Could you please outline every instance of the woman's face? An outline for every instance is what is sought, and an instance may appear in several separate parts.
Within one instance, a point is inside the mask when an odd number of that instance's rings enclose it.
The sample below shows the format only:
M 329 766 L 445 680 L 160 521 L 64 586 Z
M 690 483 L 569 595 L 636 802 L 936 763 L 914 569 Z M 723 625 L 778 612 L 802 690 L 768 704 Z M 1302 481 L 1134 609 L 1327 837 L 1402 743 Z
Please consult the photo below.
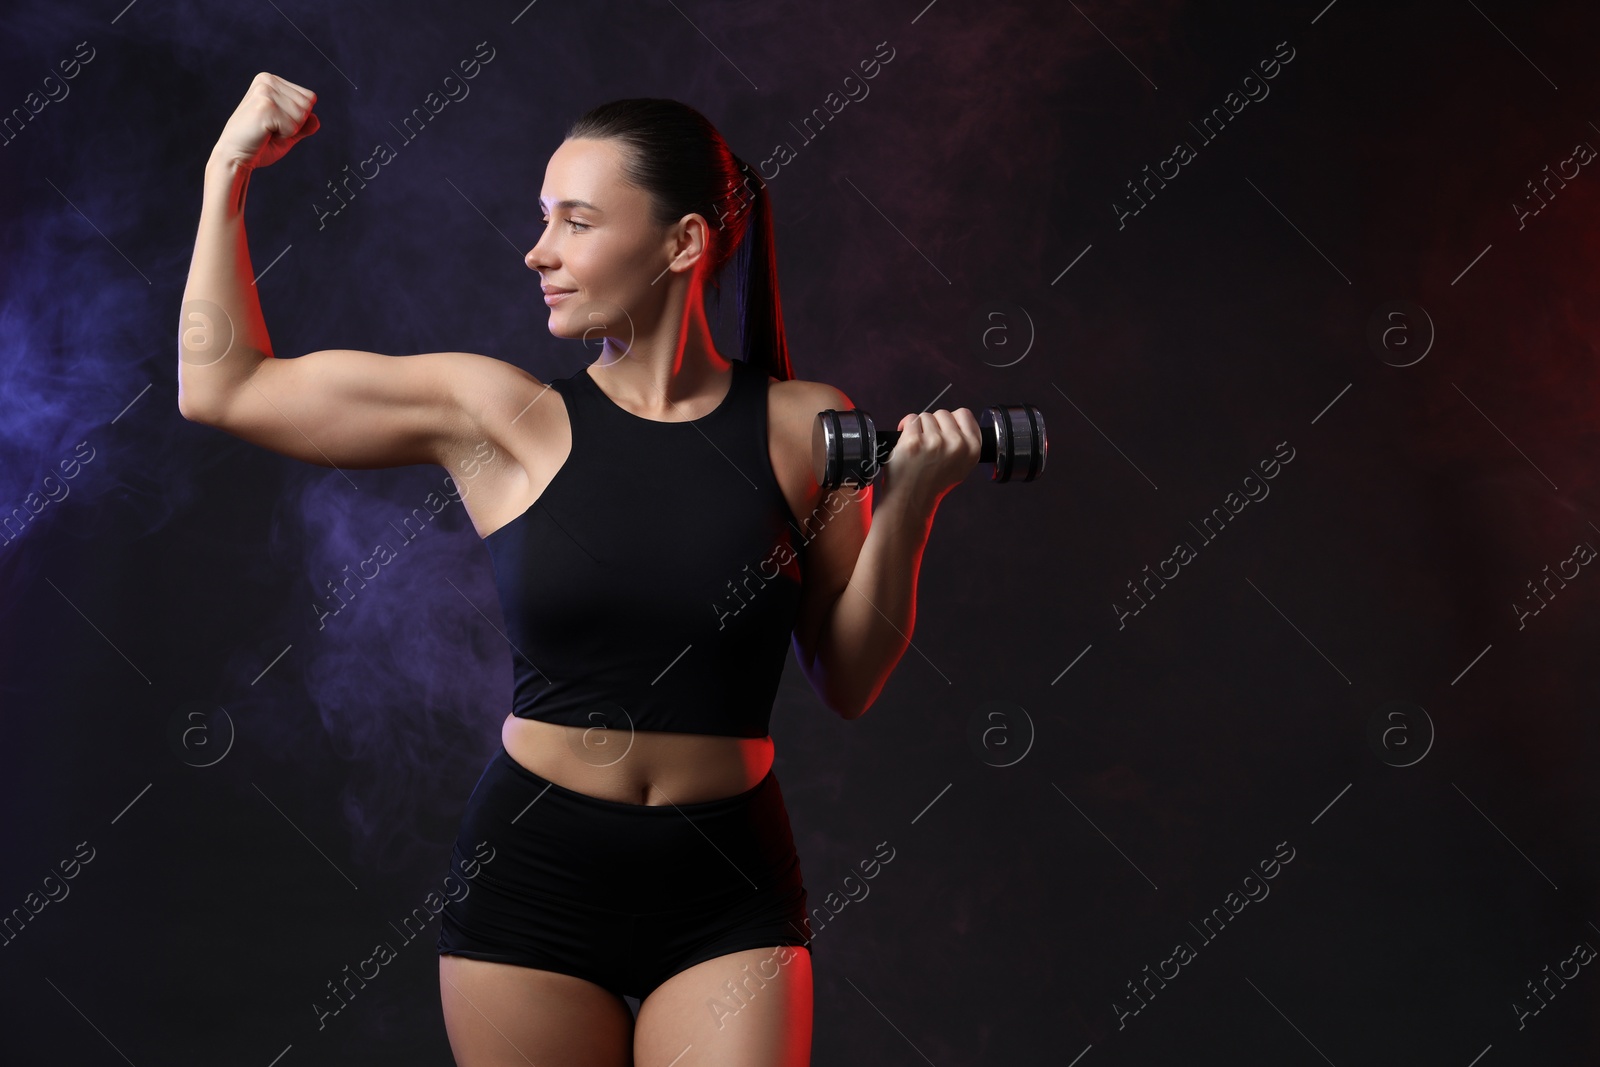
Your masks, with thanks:
M 647 330 L 662 313 L 668 286 L 659 283 L 676 249 L 669 227 L 660 227 L 652 220 L 649 194 L 621 180 L 622 150 L 615 141 L 575 139 L 562 142 L 549 161 L 540 198 L 543 233 L 524 261 L 541 276 L 541 286 L 551 291 L 543 297 L 549 308 L 548 328 L 553 336 L 584 339 L 614 338 L 626 351 L 636 331 Z

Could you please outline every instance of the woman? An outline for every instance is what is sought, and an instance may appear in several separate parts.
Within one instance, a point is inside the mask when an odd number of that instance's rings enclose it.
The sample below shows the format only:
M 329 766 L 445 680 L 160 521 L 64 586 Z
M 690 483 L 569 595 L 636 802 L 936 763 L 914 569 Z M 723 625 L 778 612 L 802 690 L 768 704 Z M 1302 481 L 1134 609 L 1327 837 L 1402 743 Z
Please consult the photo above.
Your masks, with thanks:
M 766 188 L 696 110 L 669 100 L 617 100 L 582 117 L 548 162 L 540 203 L 546 229 L 524 260 L 540 276 L 553 336 L 603 339 L 596 364 L 547 384 L 500 359 L 453 351 L 398 357 L 340 349 L 275 360 L 255 292 L 242 219 L 248 177 L 318 129 L 310 90 L 262 72 L 226 125 L 206 166 L 204 203 L 185 298 L 179 372 L 182 415 L 307 462 L 343 468 L 439 463 L 472 492 L 461 499 L 493 562 L 517 683 L 499 746 L 469 800 L 452 858 L 471 889 L 442 913 L 439 953 L 443 1012 L 454 1056 L 463 1067 L 497 1064 L 801 1065 L 810 1062 L 812 980 L 805 892 L 766 725 L 789 643 L 823 704 L 847 720 L 865 713 L 910 642 L 917 571 L 938 501 L 978 463 L 981 435 L 969 409 L 907 415 L 875 510 L 869 490 L 823 493 L 811 473 L 810 432 L 817 411 L 854 407 L 836 387 L 791 378 L 778 297 Z M 745 250 L 742 361 L 716 351 L 703 301 L 738 249 Z M 641 999 L 636 1019 L 623 998 Z

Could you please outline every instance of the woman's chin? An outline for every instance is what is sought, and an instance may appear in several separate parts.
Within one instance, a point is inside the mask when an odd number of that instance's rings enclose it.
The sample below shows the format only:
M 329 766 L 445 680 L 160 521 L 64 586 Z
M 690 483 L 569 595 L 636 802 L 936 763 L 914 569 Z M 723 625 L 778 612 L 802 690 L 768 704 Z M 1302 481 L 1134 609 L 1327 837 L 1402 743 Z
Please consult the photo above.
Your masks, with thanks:
M 556 316 L 552 316 L 548 324 L 549 333 L 553 337 L 563 340 L 583 341 L 593 339 L 593 333 L 580 329 L 571 328 L 566 323 L 559 321 Z
M 626 310 L 615 304 L 590 300 L 574 307 L 572 299 L 565 299 L 548 308 L 547 328 L 552 336 L 563 339 L 582 341 L 598 349 L 606 342 L 623 351 L 627 351 L 633 343 L 633 320 Z
M 551 335 L 560 338 L 569 339 L 575 336 L 575 332 L 571 329 L 569 317 L 559 308 L 550 308 L 547 320 L 547 327 Z

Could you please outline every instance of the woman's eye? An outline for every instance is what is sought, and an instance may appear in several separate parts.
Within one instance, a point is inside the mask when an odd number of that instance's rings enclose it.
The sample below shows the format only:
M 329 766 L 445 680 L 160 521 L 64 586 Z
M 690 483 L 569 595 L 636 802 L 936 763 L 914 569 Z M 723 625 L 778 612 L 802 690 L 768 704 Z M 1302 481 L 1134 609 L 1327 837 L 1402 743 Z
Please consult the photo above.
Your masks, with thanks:
M 580 228 L 585 230 L 589 228 L 589 224 L 580 222 L 569 218 L 566 222 L 576 230 Z M 550 221 L 548 217 L 542 217 L 540 221 L 547 226 Z

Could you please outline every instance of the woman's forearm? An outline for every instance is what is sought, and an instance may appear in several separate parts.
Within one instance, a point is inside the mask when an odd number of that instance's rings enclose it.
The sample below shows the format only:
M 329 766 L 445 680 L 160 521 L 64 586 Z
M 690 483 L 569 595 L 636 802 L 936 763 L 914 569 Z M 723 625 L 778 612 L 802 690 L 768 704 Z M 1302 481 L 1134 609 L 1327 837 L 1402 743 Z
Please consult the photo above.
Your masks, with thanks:
M 847 718 L 858 718 L 873 703 L 911 641 L 914 626 L 917 578 L 936 507 L 887 496 L 873 512 L 871 523 L 849 581 L 823 627 L 821 645 L 816 660 L 821 669 L 822 688 L 829 696 L 828 703 Z
M 181 413 L 192 419 L 217 411 L 264 359 L 272 357 L 271 346 L 254 283 L 244 224 L 244 197 L 252 169 L 215 156 L 206 165 L 200 218 L 180 318 L 179 400 Z

